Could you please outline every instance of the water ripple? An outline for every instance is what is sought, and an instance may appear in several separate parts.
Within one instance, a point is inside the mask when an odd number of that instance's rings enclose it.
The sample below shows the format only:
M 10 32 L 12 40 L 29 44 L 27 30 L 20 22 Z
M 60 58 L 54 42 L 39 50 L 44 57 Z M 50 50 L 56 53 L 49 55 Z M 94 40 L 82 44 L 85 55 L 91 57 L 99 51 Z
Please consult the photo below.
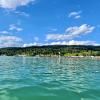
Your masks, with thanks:
M 96 59 L 85 58 L 77 59 L 70 59 L 62 57 L 60 58 L 54 57 L 37 57 L 39 58 L 33 57 L 5 57 L 1 56 L 0 59 L 0 100 L 68 100 L 100 100 L 100 61 Z

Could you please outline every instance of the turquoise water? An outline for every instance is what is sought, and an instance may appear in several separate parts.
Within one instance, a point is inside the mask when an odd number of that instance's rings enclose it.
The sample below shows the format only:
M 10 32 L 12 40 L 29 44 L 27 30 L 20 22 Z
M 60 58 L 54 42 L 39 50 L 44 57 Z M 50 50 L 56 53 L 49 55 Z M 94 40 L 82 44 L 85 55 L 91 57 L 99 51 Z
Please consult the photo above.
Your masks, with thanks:
M 0 100 L 100 100 L 100 59 L 90 58 L 83 58 L 75 59 L 60 57 L 62 58 L 52 57 L 11 57 L 1 56 L 0 59 Z

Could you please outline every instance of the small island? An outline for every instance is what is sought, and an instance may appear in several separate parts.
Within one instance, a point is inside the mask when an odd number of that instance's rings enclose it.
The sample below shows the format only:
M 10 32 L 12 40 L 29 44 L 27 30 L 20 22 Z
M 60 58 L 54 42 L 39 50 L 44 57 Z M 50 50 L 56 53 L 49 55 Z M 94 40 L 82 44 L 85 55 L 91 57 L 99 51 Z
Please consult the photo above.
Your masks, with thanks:
M 74 57 L 81 57 L 92 56 L 90 57 L 98 56 L 99 58 L 100 54 L 100 46 L 83 45 L 49 45 L 47 46 L 39 46 L 23 47 L 15 47 L 1 48 L 0 51 L 0 55 L 3 56 L 3 55 L 8 56 L 42 56 L 40 57 L 45 56 L 59 56 Z

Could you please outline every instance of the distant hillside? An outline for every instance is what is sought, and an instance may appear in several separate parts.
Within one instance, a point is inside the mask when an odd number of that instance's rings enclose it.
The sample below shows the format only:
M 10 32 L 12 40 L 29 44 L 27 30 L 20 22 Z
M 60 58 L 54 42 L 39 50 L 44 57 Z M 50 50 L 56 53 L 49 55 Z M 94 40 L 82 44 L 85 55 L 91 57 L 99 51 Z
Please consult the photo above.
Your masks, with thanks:
M 92 46 L 88 45 L 90 46 L 82 45 L 76 45 L 78 46 L 74 45 L 51 45 L 47 46 L 39 46 L 23 47 L 15 47 L 1 48 L 0 51 L 0 55 L 8 55 L 6 56 L 20 55 L 35 56 L 37 55 L 44 56 L 61 55 L 62 56 L 100 56 L 100 46 Z

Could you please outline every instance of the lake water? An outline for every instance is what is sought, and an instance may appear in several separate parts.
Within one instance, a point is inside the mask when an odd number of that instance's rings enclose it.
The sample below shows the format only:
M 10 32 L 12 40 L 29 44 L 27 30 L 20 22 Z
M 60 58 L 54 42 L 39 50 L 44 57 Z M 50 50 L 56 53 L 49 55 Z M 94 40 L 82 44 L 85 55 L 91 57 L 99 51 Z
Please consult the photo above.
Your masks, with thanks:
M 0 59 L 0 100 L 100 100 L 100 59 L 90 58 L 81 58 L 75 59 L 60 57 L 62 58 L 52 57 L 11 57 L 1 56 Z

